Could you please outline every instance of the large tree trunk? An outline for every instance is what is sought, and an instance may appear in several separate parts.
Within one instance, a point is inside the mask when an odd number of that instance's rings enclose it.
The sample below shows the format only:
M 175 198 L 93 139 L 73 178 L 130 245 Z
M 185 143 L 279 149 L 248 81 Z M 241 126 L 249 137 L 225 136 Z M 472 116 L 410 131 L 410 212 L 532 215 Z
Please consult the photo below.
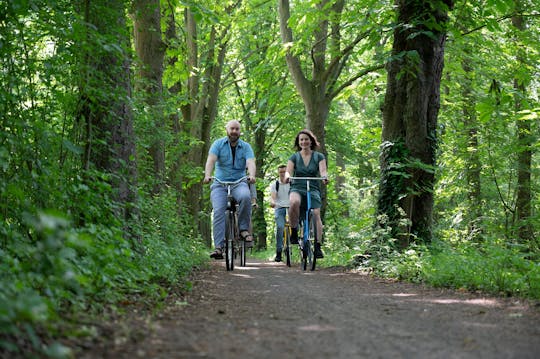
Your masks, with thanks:
M 160 0 L 134 0 L 133 5 L 134 31 L 134 42 L 136 52 L 140 61 L 139 68 L 140 80 L 138 90 L 142 95 L 147 107 L 148 121 L 153 122 L 149 127 L 153 131 L 147 135 L 151 137 L 149 153 L 153 161 L 153 171 L 149 174 L 154 180 L 152 193 L 159 193 L 164 183 L 165 173 L 164 122 L 164 115 L 162 106 L 163 84 L 162 86 L 163 64 L 165 49 L 161 34 Z
M 116 215 L 124 222 L 127 236 L 133 234 L 129 225 L 133 217 L 137 215 L 135 203 L 137 199 L 136 191 L 137 179 L 135 144 L 132 113 L 129 98 L 131 97 L 130 64 L 128 53 L 129 39 L 126 23 L 124 1 L 103 1 L 83 2 L 81 9 L 89 26 L 87 39 L 89 43 L 86 48 L 93 49 L 85 55 L 83 66 L 87 73 L 81 84 L 81 114 L 86 123 L 84 167 L 88 169 L 93 165 L 97 169 L 111 174 L 111 184 L 115 194 L 115 199 L 119 204 Z M 101 41 L 108 38 L 114 48 L 120 43 L 124 51 L 108 51 Z M 96 32 L 92 32 L 93 27 Z
M 392 53 L 395 58 L 388 66 L 388 80 L 383 112 L 382 140 L 384 145 L 381 160 L 382 177 L 380 187 L 378 210 L 380 214 L 385 214 L 394 236 L 398 238 L 399 246 L 406 247 L 412 238 L 419 238 L 427 242 L 431 241 L 432 233 L 433 191 L 437 140 L 436 136 L 438 111 L 440 104 L 440 82 L 443 66 L 445 35 L 441 30 L 447 20 L 447 14 L 441 1 L 396 0 L 399 25 L 394 32 L 394 40 Z M 408 221 L 407 227 L 402 225 L 403 213 Z M 428 27 L 429 21 L 435 21 L 437 26 Z M 443 3 L 450 6 L 450 0 Z

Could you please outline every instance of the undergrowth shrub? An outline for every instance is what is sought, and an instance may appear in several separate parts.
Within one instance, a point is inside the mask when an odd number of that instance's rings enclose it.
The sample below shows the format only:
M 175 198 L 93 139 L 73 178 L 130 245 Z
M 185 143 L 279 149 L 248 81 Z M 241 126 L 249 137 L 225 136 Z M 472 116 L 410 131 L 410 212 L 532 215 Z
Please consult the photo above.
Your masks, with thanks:
M 65 317 L 73 318 L 78 313 L 94 315 L 105 310 L 119 310 L 116 304 L 128 296 L 144 298 L 145 302 L 158 302 L 167 296 L 169 287 L 176 284 L 185 288 L 191 287 L 187 275 L 191 269 L 207 261 L 201 241 L 196 238 L 187 218 L 183 223 L 176 214 L 174 196 L 167 194 L 151 199 L 141 198 L 140 223 L 136 224 L 141 243 L 136 247 L 123 232 L 124 225 L 113 217 L 113 202 L 102 201 L 104 192 L 91 195 L 88 188 L 77 185 L 77 198 L 86 200 L 78 202 L 79 211 L 64 211 L 54 210 L 27 212 L 20 219 L 4 220 L 0 223 L 0 232 L 6 235 L 0 248 L 0 351 L 15 354 L 34 352 L 37 356 L 64 357 L 70 353 L 69 349 L 55 341 L 54 337 L 65 335 L 62 331 L 62 323 Z M 96 208 L 97 204 L 101 207 L 100 211 L 91 210 L 80 217 L 85 207 Z
M 435 286 L 464 289 L 473 291 L 477 290 L 498 295 L 516 296 L 540 299 L 540 264 L 537 259 L 538 255 L 529 251 L 525 246 L 521 246 L 498 239 L 486 239 L 480 243 L 460 240 L 453 241 L 436 239 L 429 245 L 418 245 L 413 242 L 406 249 L 401 249 L 396 246 L 396 241 L 386 228 L 378 227 L 366 234 L 366 246 L 358 252 L 353 262 L 356 266 L 372 271 L 379 276 L 427 283 Z
M 493 242 L 487 242 L 480 246 L 472 244 L 461 244 L 457 247 L 445 246 L 441 250 L 433 251 L 424 257 L 422 275 L 425 280 L 433 285 L 457 288 L 463 288 L 499 294 L 520 296 L 540 299 L 540 264 L 536 261 L 529 259 L 530 254 L 526 253 L 515 247 Z

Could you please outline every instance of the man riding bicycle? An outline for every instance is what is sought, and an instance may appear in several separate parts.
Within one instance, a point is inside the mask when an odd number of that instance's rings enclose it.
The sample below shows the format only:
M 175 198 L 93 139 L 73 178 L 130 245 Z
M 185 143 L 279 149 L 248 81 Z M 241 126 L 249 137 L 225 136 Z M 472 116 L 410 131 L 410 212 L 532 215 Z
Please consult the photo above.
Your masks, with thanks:
M 248 173 L 248 182 L 255 183 L 255 177 L 256 169 L 254 153 L 250 145 L 241 139 L 240 122 L 233 120 L 227 123 L 226 128 L 227 136 L 216 140 L 210 148 L 205 168 L 205 174 L 204 183 L 209 183 L 212 179 L 212 173 L 215 166 L 215 177 L 223 181 L 235 181 L 243 177 L 247 167 Z M 225 212 L 227 205 L 227 188 L 219 183 L 213 183 L 211 187 L 211 200 L 213 208 L 213 233 L 215 250 L 209 256 L 215 259 L 223 259 L 223 250 L 225 234 Z M 239 206 L 238 215 L 240 235 L 247 245 L 252 245 L 253 238 L 250 232 L 251 214 L 251 195 L 248 183 L 242 181 L 232 189 L 232 194 Z

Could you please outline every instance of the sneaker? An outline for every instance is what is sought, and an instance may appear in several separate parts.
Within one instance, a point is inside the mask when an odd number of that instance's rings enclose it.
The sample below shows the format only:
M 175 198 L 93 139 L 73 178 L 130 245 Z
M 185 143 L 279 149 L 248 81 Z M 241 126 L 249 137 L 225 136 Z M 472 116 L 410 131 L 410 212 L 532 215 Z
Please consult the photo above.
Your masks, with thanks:
M 298 244 L 298 229 L 296 228 L 292 228 L 291 236 L 290 239 L 290 243 L 293 244 Z
M 277 251 L 276 254 L 276 256 L 274 260 L 276 262 L 281 262 L 282 260 L 282 253 L 281 251 Z
M 324 258 L 323 252 L 322 252 L 321 248 L 321 244 L 319 243 L 315 243 L 315 249 L 314 254 L 316 258 L 320 259 Z
M 223 256 L 222 249 L 220 248 L 216 248 L 210 255 L 210 257 L 217 260 L 225 258 Z

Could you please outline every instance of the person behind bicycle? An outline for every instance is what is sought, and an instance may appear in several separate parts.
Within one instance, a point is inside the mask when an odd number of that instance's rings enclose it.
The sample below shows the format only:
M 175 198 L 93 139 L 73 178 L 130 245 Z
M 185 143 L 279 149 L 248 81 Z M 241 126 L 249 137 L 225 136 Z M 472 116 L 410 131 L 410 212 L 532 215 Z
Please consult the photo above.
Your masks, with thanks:
M 290 184 L 285 181 L 286 165 L 280 165 L 278 168 L 279 179 L 271 183 L 270 188 L 271 197 L 270 200 L 270 207 L 274 208 L 275 221 L 276 225 L 276 231 L 275 235 L 276 243 L 276 254 L 275 261 L 279 263 L 282 259 L 282 255 L 284 231 L 286 216 L 286 211 L 289 206 L 289 194 Z
M 230 120 L 226 126 L 227 136 L 214 141 L 209 150 L 208 156 L 205 167 L 204 183 L 209 183 L 215 166 L 215 177 L 222 181 L 233 182 L 245 176 L 246 167 L 248 171 L 248 182 L 255 183 L 256 167 L 254 153 L 250 144 L 240 139 L 241 131 L 241 126 L 238 120 Z M 227 206 L 227 187 L 214 181 L 211 187 L 211 199 L 213 210 L 213 233 L 215 250 L 209 256 L 215 259 L 222 259 L 225 236 L 225 213 Z M 250 232 L 251 214 L 251 193 L 247 182 L 242 182 L 232 188 L 232 195 L 239 205 L 238 216 L 238 223 L 241 237 L 248 246 L 252 245 L 253 238 Z
M 316 137 L 309 129 L 302 129 L 295 138 L 294 147 L 298 150 L 289 158 L 286 170 L 285 177 L 286 183 L 290 182 L 290 177 L 327 177 L 327 166 L 325 156 L 321 153 L 314 150 L 320 146 Z M 298 180 L 291 183 L 289 200 L 290 198 L 289 219 L 292 231 L 291 236 L 291 243 L 298 244 L 298 230 L 300 211 L 303 219 L 306 208 L 307 181 Z M 310 181 L 311 205 L 317 230 L 317 236 L 315 246 L 315 253 L 316 258 L 324 258 L 321 248 L 322 232 L 322 222 L 320 214 L 321 200 L 319 181 Z M 322 181 L 327 184 L 328 178 Z

